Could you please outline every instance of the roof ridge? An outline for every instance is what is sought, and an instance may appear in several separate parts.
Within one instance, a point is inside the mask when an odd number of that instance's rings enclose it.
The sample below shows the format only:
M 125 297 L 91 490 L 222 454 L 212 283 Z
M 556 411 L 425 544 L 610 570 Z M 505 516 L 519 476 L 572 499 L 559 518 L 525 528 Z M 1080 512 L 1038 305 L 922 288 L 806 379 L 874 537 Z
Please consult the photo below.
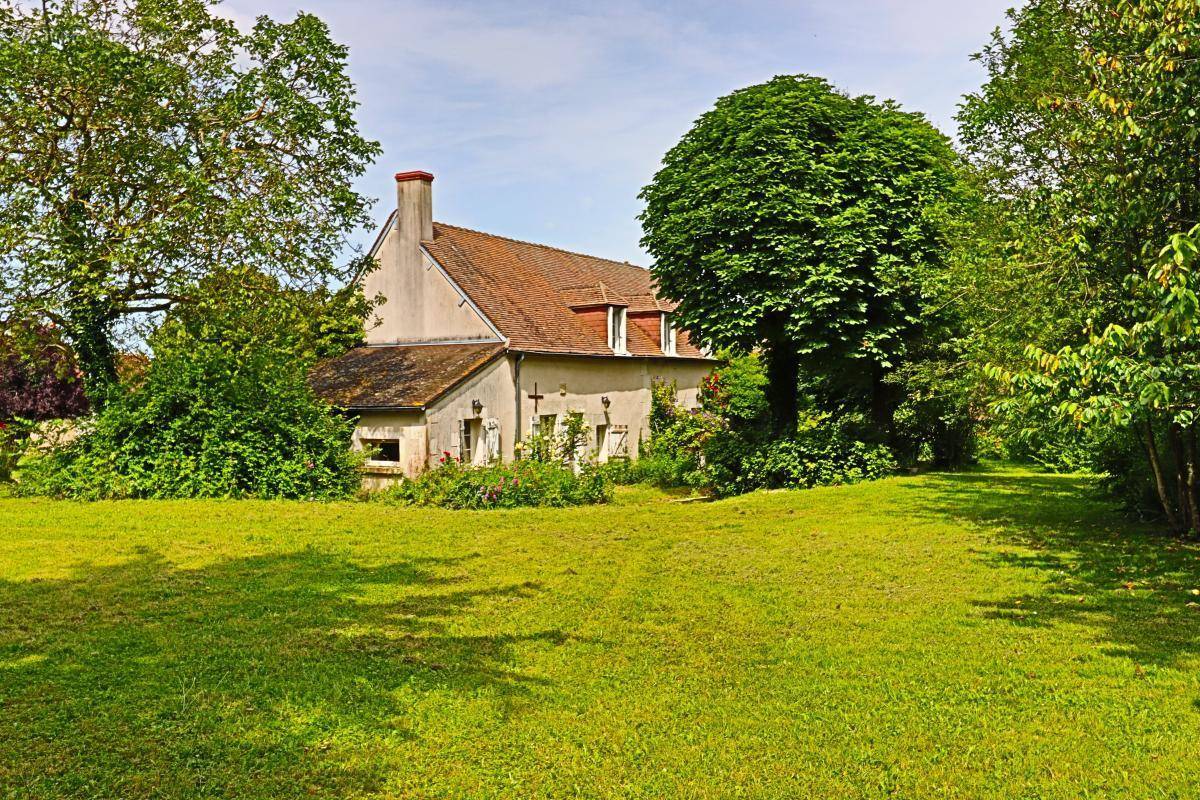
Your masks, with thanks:
M 650 272 L 648 268 L 637 265 L 627 261 L 622 261 L 580 252 L 542 243 L 534 242 L 501 235 L 453 224 L 435 221 L 436 225 L 490 237 L 514 243 L 551 250 L 569 255 L 592 259 L 609 263 L 621 267 L 625 267 Z

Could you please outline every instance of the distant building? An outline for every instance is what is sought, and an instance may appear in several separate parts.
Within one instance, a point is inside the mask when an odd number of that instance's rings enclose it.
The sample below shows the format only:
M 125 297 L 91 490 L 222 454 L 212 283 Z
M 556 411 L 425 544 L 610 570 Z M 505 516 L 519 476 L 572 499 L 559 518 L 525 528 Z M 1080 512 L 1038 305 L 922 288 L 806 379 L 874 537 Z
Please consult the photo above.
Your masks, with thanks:
M 597 458 L 636 457 L 638 441 L 647 438 L 652 380 L 677 381 L 683 405 L 695 406 L 698 386 L 713 364 L 672 322 L 673 305 L 657 297 L 650 272 L 636 266 L 496 236 L 432 221 L 432 175 L 422 171 L 396 175 L 398 204 L 370 251 L 380 266 L 364 280 L 367 297 L 385 296 L 379 323 L 366 332 L 366 345 L 317 366 L 311 379 L 319 395 L 358 416 L 354 446 L 373 449 L 377 456 L 368 464 L 368 483 L 380 483 L 401 473 L 411 475 L 439 462 L 445 453 L 473 465 L 514 458 L 514 446 L 532 432 L 563 424 L 567 414 L 583 414 Z

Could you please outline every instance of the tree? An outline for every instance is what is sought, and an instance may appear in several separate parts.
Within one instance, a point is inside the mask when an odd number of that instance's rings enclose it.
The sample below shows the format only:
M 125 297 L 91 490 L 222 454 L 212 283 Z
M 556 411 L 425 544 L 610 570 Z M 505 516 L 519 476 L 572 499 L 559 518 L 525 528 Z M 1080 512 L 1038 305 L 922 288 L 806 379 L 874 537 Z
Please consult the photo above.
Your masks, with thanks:
M 1128 276 L 1142 275 L 1171 235 L 1195 226 L 1200 184 L 1196 179 L 1195 126 L 1183 110 L 1194 104 L 1196 62 L 1177 53 L 1171 64 L 1165 36 L 1186 47 L 1188 19 L 1196 15 L 1194 0 L 1033 0 L 1010 14 L 1010 31 L 998 31 L 978 58 L 989 74 L 983 89 L 966 98 L 959 116 L 961 138 L 987 202 L 979 209 L 976 248 L 963 248 L 956 275 L 964 286 L 960 305 L 983 359 L 1012 365 L 1020 361 L 1025 343 L 1056 349 L 1089 324 L 1101 330 L 1109 319 L 1118 319 Z
M 48 325 L 10 319 L 0 325 L 0 423 L 9 424 L 18 419 L 34 421 L 75 417 L 86 413 L 88 408 L 79 371 L 72 354 L 55 329 Z
M 894 103 L 841 94 L 821 79 L 805 76 L 782 76 L 721 98 L 665 156 L 662 168 L 643 192 L 643 245 L 654 259 L 653 273 L 663 294 L 678 303 L 677 320 L 692 336 L 713 349 L 762 350 L 768 365 L 770 403 L 777 432 L 794 433 L 798 414 L 797 388 L 800 372 L 825 380 L 829 396 L 864 395 L 878 427 L 888 428 L 895 400 L 885 380 L 922 329 L 923 276 L 942 267 L 947 249 L 945 223 L 959 183 L 954 153 L 948 141 L 919 115 L 903 112 Z
M 1124 306 L 1130 318 L 1125 324 L 1111 323 L 1078 347 L 1066 346 L 1054 353 L 1032 345 L 1026 351 L 1032 367 L 1016 373 L 994 368 L 994 373 L 1013 387 L 1014 396 L 999 405 L 1038 405 L 1077 427 L 1112 427 L 1131 430 L 1140 442 L 1152 475 L 1154 491 L 1166 521 L 1175 532 L 1200 531 L 1200 272 L 1200 226 L 1189 233 L 1175 235 L 1158 262 L 1146 275 L 1132 276 L 1126 282 L 1130 299 Z
M 1004 116 L 1015 54 L 1021 44 L 1051 30 L 1070 31 L 1070 45 L 1044 95 L 1030 90 L 1019 102 L 1029 116 L 1043 121 L 1039 131 L 1022 137 L 998 132 L 991 149 L 1015 148 L 1032 168 L 995 189 L 997 199 L 1020 212 L 1027 197 L 1043 201 L 1045 226 L 1066 246 L 1050 249 L 1050 263 L 1067 276 L 1067 297 L 1076 279 L 1088 286 L 1086 341 L 1076 346 L 1032 346 L 1033 369 L 1017 373 L 996 366 L 992 374 L 1006 380 L 1015 396 L 999 408 L 1048 412 L 1081 428 L 1135 431 L 1156 497 L 1169 524 L 1176 530 L 1200 529 L 1200 511 L 1197 507 L 1196 419 L 1197 325 L 1196 237 L 1200 234 L 1200 127 L 1191 106 L 1200 94 L 1200 61 L 1191 52 L 1200 33 L 1200 7 L 1192 0 L 1040 0 L 1016 16 L 1012 36 L 996 39 L 1000 60 L 975 112 Z M 1057 146 L 1022 149 L 1022 141 L 1037 141 L 1053 124 Z M 1121 472 L 1113 480 L 1127 483 L 1139 476 Z M 1017 228 L 1029 241 L 1032 228 Z M 1065 157 L 1066 168 L 1054 168 Z
M 119 326 L 186 304 L 199 280 L 214 271 L 240 264 L 271 275 L 290 287 L 311 287 L 356 277 L 366 260 L 340 262 L 346 232 L 367 221 L 368 204 L 350 185 L 380 149 L 359 135 L 354 118 L 353 88 L 345 72 L 346 49 L 331 41 L 327 27 L 315 16 L 303 13 L 286 25 L 261 16 L 246 34 L 212 12 L 213 0 L 48 0 L 38 5 L 0 0 L 0 197 L 0 306 L 48 318 L 58 324 L 77 354 L 93 404 L 102 405 L 114 380 Z

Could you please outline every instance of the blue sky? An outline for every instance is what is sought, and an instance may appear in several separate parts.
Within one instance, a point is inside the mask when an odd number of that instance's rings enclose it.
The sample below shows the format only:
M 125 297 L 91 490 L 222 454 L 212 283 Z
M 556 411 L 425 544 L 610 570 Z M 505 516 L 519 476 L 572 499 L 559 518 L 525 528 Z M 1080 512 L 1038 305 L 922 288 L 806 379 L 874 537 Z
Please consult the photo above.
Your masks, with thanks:
M 285 20 L 303 8 L 327 20 L 336 38 L 350 47 L 350 70 L 359 90 L 361 128 L 384 146 L 382 159 L 360 180 L 359 191 L 380 199 L 374 214 L 381 222 L 393 205 L 393 173 L 422 168 L 434 172 L 435 219 L 505 235 L 645 264 L 638 242 L 639 189 L 651 178 L 662 155 L 719 96 L 779 74 L 804 72 L 823 76 L 847 92 L 895 99 L 911 110 L 923 111 L 944 131 L 953 134 L 953 116 L 960 96 L 981 84 L 981 71 L 968 57 L 980 48 L 1015 0 L 810 0 L 738 2 L 658 0 L 455 2 L 451 0 L 226 0 L 223 12 L 243 22 L 261 13 Z

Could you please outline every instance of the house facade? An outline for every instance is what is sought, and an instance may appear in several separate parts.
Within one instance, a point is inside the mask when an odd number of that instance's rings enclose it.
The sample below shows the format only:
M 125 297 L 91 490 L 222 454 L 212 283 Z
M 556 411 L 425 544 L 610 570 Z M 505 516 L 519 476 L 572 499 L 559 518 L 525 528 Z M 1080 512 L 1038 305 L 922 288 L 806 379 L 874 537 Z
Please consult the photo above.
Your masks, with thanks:
M 379 267 L 364 279 L 366 296 L 386 299 L 360 348 L 317 365 L 311 380 L 320 397 L 357 415 L 355 446 L 376 453 L 367 466 L 367 485 L 380 485 L 402 474 L 413 475 L 439 462 L 445 454 L 473 465 L 516 458 L 518 444 L 531 433 L 561 426 L 570 414 L 582 415 L 589 435 L 589 448 L 599 460 L 638 456 L 638 444 L 648 438 L 651 384 L 656 380 L 675 381 L 684 407 L 696 406 L 699 386 L 714 364 L 672 322 L 673 305 L 657 297 L 649 271 L 632 265 L 500 237 L 432 221 L 432 175 L 420 171 L 396 175 L 397 205 L 370 251 Z

